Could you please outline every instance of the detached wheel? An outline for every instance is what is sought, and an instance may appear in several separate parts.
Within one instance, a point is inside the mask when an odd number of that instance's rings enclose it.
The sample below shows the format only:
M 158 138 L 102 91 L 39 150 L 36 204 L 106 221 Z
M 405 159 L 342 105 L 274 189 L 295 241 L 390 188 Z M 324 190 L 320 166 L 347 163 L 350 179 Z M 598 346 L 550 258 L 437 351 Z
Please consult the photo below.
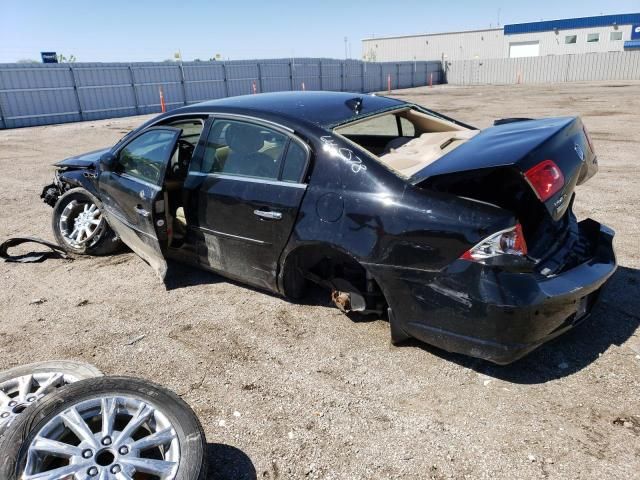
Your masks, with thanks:
M 28 408 L 47 395 L 64 386 L 84 379 L 102 376 L 102 372 L 93 366 L 85 363 L 72 361 L 50 361 L 21 366 L 0 372 L 0 437 L 11 423 Z
M 127 377 L 103 377 L 77 382 L 48 396 L 19 418 L 0 440 L 0 477 L 4 480 L 51 479 L 86 479 L 105 480 L 111 479 L 202 480 L 206 478 L 205 436 L 197 418 L 188 405 L 172 392 L 146 381 Z
M 75 188 L 68 191 L 61 196 L 54 207 L 52 223 L 53 232 L 59 245 L 71 253 L 93 255 L 108 255 L 119 249 L 122 245 L 119 239 L 108 224 L 102 212 L 102 204 L 96 197 L 83 188 Z

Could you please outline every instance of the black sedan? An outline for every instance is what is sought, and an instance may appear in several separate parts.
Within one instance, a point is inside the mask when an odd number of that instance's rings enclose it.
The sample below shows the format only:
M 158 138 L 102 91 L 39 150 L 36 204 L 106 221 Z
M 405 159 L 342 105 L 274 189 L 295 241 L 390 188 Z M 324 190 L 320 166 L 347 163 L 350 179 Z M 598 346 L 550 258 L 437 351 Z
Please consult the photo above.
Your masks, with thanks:
M 73 253 L 109 254 L 123 242 L 165 277 L 168 259 L 182 261 L 296 300 L 303 296 L 309 281 L 330 288 L 333 301 L 343 310 L 387 315 L 394 344 L 413 337 L 441 348 L 506 365 L 587 318 L 602 287 L 616 268 L 611 229 L 589 218 L 578 223 L 572 211 L 575 187 L 597 173 L 597 160 L 589 136 L 579 118 L 505 119 L 482 131 L 415 104 L 378 96 L 325 92 L 286 92 L 221 99 L 180 108 L 158 116 L 131 132 L 111 148 L 58 162 L 54 183 L 44 188 L 42 198 L 54 208 L 53 229 L 60 244 Z

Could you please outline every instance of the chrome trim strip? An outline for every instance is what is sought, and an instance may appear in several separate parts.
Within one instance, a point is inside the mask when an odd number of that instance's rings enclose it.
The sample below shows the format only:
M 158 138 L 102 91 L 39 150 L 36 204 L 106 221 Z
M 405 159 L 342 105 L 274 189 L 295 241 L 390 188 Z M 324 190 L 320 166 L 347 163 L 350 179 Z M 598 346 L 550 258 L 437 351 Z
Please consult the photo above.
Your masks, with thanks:
M 240 236 L 222 232 L 214 230 L 199 226 L 191 226 L 191 227 L 202 231 L 206 233 L 218 236 L 245 241 L 256 244 L 263 245 L 270 245 L 270 243 L 255 239 Z
M 227 174 L 212 173 L 194 172 L 189 172 L 188 175 L 192 175 L 202 177 L 212 177 L 216 178 L 250 182 L 251 183 L 267 184 L 271 185 L 282 186 L 305 189 L 307 188 L 307 184 L 294 183 L 253 177 L 249 177 Z
M 205 115 L 209 117 L 220 118 L 240 119 L 252 121 L 256 123 L 259 123 L 278 128 L 289 133 L 294 133 L 294 130 L 281 124 L 260 118 L 247 115 L 210 111 L 193 111 L 191 112 L 178 113 L 163 118 L 151 124 L 147 128 L 163 123 L 175 117 L 201 115 Z

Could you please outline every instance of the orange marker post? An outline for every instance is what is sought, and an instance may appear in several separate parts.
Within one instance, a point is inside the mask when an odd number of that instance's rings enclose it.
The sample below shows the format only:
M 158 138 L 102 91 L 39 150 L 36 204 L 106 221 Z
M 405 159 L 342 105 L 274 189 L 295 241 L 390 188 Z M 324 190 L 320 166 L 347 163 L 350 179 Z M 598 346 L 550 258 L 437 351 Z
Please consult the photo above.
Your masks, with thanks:
M 161 108 L 161 112 L 164 113 L 166 112 L 166 107 L 163 92 L 162 87 L 159 87 L 160 104 Z

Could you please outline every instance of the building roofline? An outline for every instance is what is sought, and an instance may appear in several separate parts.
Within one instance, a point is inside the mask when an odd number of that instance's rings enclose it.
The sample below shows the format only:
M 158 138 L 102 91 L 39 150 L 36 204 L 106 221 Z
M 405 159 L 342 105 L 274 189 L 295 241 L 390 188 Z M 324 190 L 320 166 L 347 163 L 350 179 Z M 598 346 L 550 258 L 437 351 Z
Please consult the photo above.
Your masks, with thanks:
M 614 25 L 623 25 L 640 23 L 640 13 L 630 13 L 626 14 L 619 14 L 572 18 L 523 23 L 513 24 L 508 24 L 504 26 L 504 34 L 508 35 L 528 33 L 535 33 L 548 31 L 552 31 L 556 29 L 561 30 L 603 27 Z
M 404 38 L 425 37 L 485 32 L 504 31 L 504 35 L 545 32 L 546 31 L 575 29 L 582 28 L 589 28 L 609 26 L 614 24 L 623 25 L 640 23 L 640 13 L 629 13 L 625 14 L 619 14 L 572 18 L 521 23 L 507 24 L 502 27 L 434 33 L 426 33 L 384 36 L 360 39 L 363 43 L 378 40 L 384 40 Z
M 476 33 L 483 32 L 502 31 L 503 29 L 502 27 L 498 28 L 494 28 L 480 29 L 470 30 L 466 30 L 451 32 L 432 33 L 410 34 L 405 35 L 385 36 L 379 36 L 371 38 L 367 38 L 361 39 L 362 42 L 367 41 L 382 40 L 402 38 L 421 37 L 438 36 L 447 35 L 451 35 L 465 33 Z

